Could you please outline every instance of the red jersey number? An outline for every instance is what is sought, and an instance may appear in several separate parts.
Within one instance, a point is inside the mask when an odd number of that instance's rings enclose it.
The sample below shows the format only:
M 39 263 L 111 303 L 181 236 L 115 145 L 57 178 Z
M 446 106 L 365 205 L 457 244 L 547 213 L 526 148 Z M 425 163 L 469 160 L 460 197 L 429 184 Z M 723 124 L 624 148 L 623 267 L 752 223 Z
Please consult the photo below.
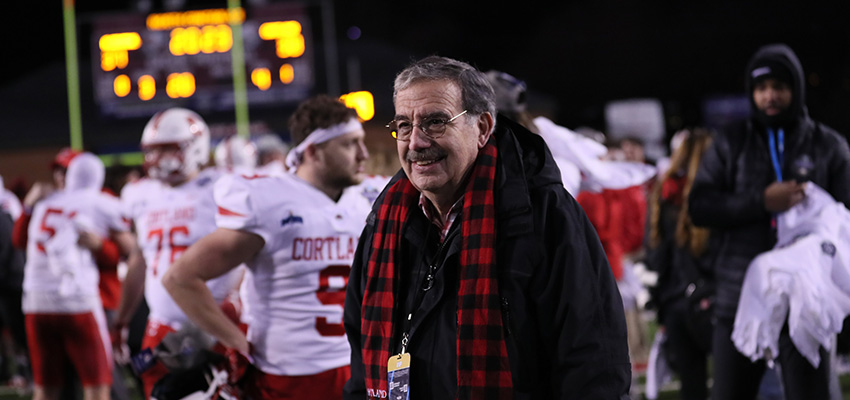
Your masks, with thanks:
M 345 294 L 351 268 L 349 265 L 332 265 L 319 272 L 319 287 L 316 293 L 318 300 L 325 305 L 339 305 L 341 309 L 344 306 Z M 329 323 L 325 317 L 317 317 L 315 326 L 321 336 L 341 336 L 345 334 L 344 326 L 342 322 L 338 323 Z M 335 284 L 331 288 L 331 283 Z M 331 278 L 337 278 L 332 281 Z
M 170 250 L 170 260 L 169 265 L 173 263 L 180 254 L 185 251 L 189 247 L 186 245 L 177 245 L 174 243 L 176 234 L 181 234 L 187 237 L 189 236 L 189 231 L 187 226 L 175 226 L 170 229 L 168 233 L 168 242 L 167 246 Z M 156 247 L 156 251 L 153 262 L 151 266 L 153 276 L 157 277 L 159 273 L 158 269 L 161 252 L 163 248 L 163 241 L 164 233 L 162 228 L 150 230 L 147 236 L 148 240 L 155 238 L 157 242 Z
M 56 234 L 56 230 L 53 225 L 49 223 L 48 218 L 52 215 L 59 217 L 63 214 L 63 210 L 54 208 L 48 208 L 45 213 L 40 224 L 40 230 L 47 233 L 47 238 L 43 241 L 36 241 L 36 245 L 37 249 L 43 253 L 46 253 L 46 248 L 45 250 L 44 243 L 46 242 Z

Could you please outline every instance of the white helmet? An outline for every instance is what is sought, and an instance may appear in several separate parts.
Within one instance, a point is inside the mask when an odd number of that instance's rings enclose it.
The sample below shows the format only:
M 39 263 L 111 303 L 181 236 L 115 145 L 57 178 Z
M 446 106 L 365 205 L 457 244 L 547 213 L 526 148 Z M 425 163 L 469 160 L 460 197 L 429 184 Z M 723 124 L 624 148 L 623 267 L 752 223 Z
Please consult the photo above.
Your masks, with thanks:
M 182 108 L 171 108 L 154 115 L 145 126 L 141 141 L 141 147 L 145 153 L 145 167 L 152 178 L 167 181 L 173 174 L 185 177 L 192 176 L 208 163 L 210 148 L 210 131 L 203 118 L 193 111 Z M 155 146 L 174 144 L 179 146 L 182 159 L 175 159 L 171 157 L 159 157 L 157 152 L 150 152 Z
M 234 135 L 224 139 L 216 146 L 214 155 L 216 166 L 231 169 L 253 169 L 257 163 L 257 148 L 253 143 L 237 135 Z

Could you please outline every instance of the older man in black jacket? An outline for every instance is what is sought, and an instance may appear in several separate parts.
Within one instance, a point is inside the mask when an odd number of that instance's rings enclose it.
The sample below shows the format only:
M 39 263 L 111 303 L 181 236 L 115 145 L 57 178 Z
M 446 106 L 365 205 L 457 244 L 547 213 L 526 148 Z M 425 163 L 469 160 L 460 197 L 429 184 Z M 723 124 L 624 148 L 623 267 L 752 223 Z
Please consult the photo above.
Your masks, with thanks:
M 562 186 L 559 172 L 543 140 L 516 123 L 500 117 L 496 122 L 493 91 L 483 74 L 462 61 L 430 56 L 409 66 L 395 80 L 396 119 L 388 125 L 397 141 L 402 168 L 378 199 L 361 238 L 353 264 L 345 304 L 345 326 L 352 349 L 351 376 L 343 396 L 347 399 L 397 398 L 396 394 L 418 399 L 628 399 L 630 368 L 622 303 L 598 237 L 580 207 Z M 388 367 L 402 367 L 409 358 L 409 371 L 395 371 L 388 383 Z
M 775 216 L 801 201 L 804 195 L 804 181 L 808 180 L 822 187 L 840 202 L 850 205 L 850 151 L 844 138 L 832 129 L 809 118 L 805 104 L 805 80 L 800 62 L 792 50 L 783 44 L 763 46 L 751 58 L 746 71 L 747 92 L 750 96 L 751 116 L 747 121 L 721 132 L 703 159 L 690 196 L 690 214 L 695 224 L 716 228 L 722 236 L 722 243 L 715 262 L 715 276 L 717 281 L 716 320 L 713 342 L 714 364 L 714 383 L 712 394 L 714 399 L 754 399 L 765 367 L 764 361 L 753 363 L 737 351 L 731 339 L 734 318 L 748 264 L 759 254 L 772 249 L 776 241 Z M 790 341 L 786 324 L 781 334 L 779 359 L 786 399 L 828 399 L 828 359 L 824 353 L 820 365 L 816 370 L 803 358 Z

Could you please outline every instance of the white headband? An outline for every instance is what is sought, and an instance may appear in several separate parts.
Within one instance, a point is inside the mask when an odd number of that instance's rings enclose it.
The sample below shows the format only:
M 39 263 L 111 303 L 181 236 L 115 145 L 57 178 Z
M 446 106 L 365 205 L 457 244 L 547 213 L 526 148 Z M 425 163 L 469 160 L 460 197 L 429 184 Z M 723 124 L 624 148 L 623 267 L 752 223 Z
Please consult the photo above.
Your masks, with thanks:
M 290 151 L 286 158 L 286 165 L 292 173 L 299 166 L 302 160 L 302 156 L 304 152 L 309 145 L 322 143 L 343 135 L 354 132 L 363 130 L 361 123 L 356 118 L 352 118 L 347 121 L 330 127 L 317 129 L 312 132 L 297 146 Z

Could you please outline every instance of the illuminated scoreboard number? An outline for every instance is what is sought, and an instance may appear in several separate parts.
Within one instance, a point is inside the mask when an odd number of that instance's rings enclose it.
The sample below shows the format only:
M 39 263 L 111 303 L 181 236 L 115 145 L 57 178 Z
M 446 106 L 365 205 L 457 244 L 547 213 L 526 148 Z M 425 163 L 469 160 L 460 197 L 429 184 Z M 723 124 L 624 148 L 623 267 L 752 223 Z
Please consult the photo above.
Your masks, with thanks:
M 211 9 L 149 14 L 112 15 L 96 17 L 93 32 L 93 79 L 95 87 L 95 99 L 104 114 L 118 116 L 144 116 L 168 106 L 183 106 L 202 111 L 222 111 L 234 108 L 232 53 L 234 43 L 230 21 L 241 23 L 244 48 L 248 100 L 250 105 L 269 105 L 298 102 L 310 95 L 314 82 L 309 20 L 299 7 L 290 5 L 269 5 L 250 10 Z

